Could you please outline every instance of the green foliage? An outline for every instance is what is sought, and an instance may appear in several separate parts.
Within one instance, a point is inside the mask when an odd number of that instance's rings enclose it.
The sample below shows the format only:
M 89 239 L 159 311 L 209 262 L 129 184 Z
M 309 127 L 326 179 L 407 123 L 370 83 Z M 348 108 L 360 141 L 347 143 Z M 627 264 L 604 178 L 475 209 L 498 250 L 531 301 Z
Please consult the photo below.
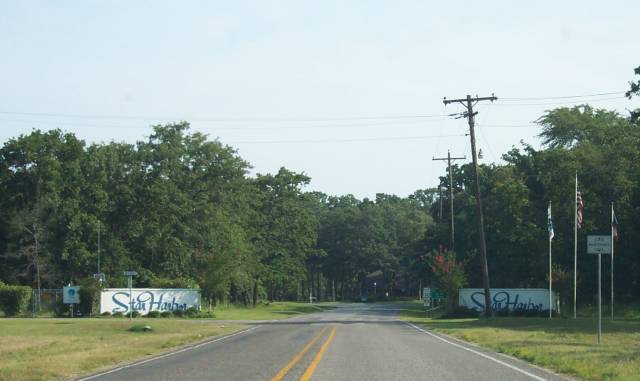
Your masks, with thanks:
M 163 278 L 153 277 L 150 283 L 150 287 L 157 288 L 186 288 L 199 289 L 198 283 L 194 280 L 190 278 L 185 277 L 169 278 Z
M 99 308 L 101 287 L 99 282 L 95 279 L 91 278 L 86 278 L 79 282 L 80 289 L 79 290 L 80 299 L 79 310 L 83 315 L 98 314 L 99 312 Z
M 630 100 L 634 96 L 640 96 L 640 80 L 634 81 L 629 82 L 630 88 L 625 94 Z M 631 111 L 631 118 L 632 122 L 637 123 L 640 119 L 640 108 L 636 108 L 636 109 Z M 634 69 L 634 74 L 640 76 L 640 65 Z
M 152 332 L 153 330 L 151 326 L 143 324 L 135 324 L 128 328 L 129 333 L 130 332 Z
M 160 317 L 160 311 L 156 310 L 152 310 L 154 311 L 150 311 L 146 316 L 146 317 L 151 318 L 156 318 Z
M 481 285 L 473 178 L 470 164 L 453 165 L 451 186 L 447 175 L 440 178 L 440 186 L 455 193 L 453 216 L 446 207 L 440 216 L 437 189 L 421 189 L 406 197 L 382 194 L 360 200 L 351 195 L 337 197 L 305 190 L 311 177 L 283 168 L 272 174 L 249 175 L 250 165 L 232 148 L 202 134 L 189 132 L 188 122 L 156 126 L 148 139 L 133 144 L 115 143 L 88 145 L 71 134 L 57 130 L 33 132 L 7 141 L 0 149 L 0 280 L 50 289 L 69 282 L 81 284 L 82 312 L 96 311 L 96 290 L 93 281 L 84 281 L 96 271 L 98 230 L 101 235 L 101 266 L 110 287 L 124 287 L 123 270 L 134 269 L 140 273 L 134 280 L 136 287 L 201 288 L 204 309 L 231 303 L 255 306 L 267 300 L 308 300 L 310 295 L 325 300 L 376 299 L 417 295 L 419 285 L 437 284 L 453 301 L 458 287 L 466 283 L 475 288 Z M 585 227 L 579 233 L 579 243 L 585 235 L 608 231 L 610 203 L 614 200 L 621 238 L 616 249 L 616 288 L 623 301 L 640 295 L 640 272 L 633 249 L 640 244 L 640 224 L 635 217 L 640 200 L 640 131 L 637 120 L 586 105 L 550 110 L 540 117 L 542 149 L 524 144 L 504 154 L 502 164 L 480 165 L 480 186 L 483 197 L 488 258 L 492 287 L 547 287 L 546 207 L 552 201 L 556 237 L 554 241 L 554 287 L 565 301 L 570 294 L 573 266 L 572 253 L 573 181 L 577 171 L 585 201 Z M 447 251 L 450 219 L 455 219 L 455 272 L 438 274 L 431 271 L 435 250 Z M 578 262 L 579 298 L 588 302 L 595 291 L 594 268 L 586 258 Z M 638 96 L 638 84 L 633 82 L 628 96 Z M 443 192 L 443 204 L 448 204 L 448 192 Z
M 160 317 L 165 318 L 170 318 L 174 316 L 173 312 L 171 311 L 163 311 L 162 313 L 161 311 Z
M 0 309 L 8 316 L 14 316 L 24 314 L 29 312 L 30 303 L 32 295 L 32 291 L 31 287 L 25 286 L 6 285 L 0 288 Z
M 464 263 L 457 261 L 455 252 L 451 251 L 441 252 L 434 251 L 429 254 L 429 261 L 433 276 L 433 282 L 435 286 L 446 294 L 447 300 L 447 310 L 452 313 L 454 305 L 457 298 L 458 290 L 464 287 L 467 283 L 464 267 Z

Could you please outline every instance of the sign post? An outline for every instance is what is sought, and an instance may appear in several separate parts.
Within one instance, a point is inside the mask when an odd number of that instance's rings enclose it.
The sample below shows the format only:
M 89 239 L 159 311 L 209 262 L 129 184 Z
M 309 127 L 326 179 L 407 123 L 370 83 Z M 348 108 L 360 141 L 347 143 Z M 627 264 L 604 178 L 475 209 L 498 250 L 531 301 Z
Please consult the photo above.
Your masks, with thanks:
M 73 318 L 74 313 L 73 308 L 73 304 L 79 304 L 80 302 L 79 286 L 72 286 L 71 285 L 63 287 L 63 304 L 69 304 L 71 309 L 71 318 Z
M 124 275 L 128 277 L 129 298 L 129 319 L 131 322 L 132 318 L 133 307 L 132 290 L 132 278 L 137 275 L 139 274 L 135 271 L 126 271 L 125 270 Z
M 601 281 L 601 258 L 602 254 L 611 254 L 611 247 L 612 237 L 604 235 L 591 235 L 587 237 L 587 254 L 598 254 L 598 344 L 601 344 L 602 340 L 602 314 Z

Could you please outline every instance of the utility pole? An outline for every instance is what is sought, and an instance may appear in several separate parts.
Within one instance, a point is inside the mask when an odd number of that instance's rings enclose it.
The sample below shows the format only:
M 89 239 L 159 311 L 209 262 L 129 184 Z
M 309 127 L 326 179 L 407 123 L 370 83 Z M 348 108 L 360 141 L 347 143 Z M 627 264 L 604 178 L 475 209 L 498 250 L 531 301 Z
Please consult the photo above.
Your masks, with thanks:
M 475 125 L 474 116 L 478 113 L 473 111 L 473 105 L 481 101 L 494 101 L 498 99 L 493 94 L 489 97 L 477 97 L 472 98 L 469 94 L 465 98 L 448 100 L 445 96 L 443 100 L 444 105 L 451 103 L 461 103 L 467 110 L 465 115 L 468 119 L 469 124 L 474 176 L 474 184 L 476 200 L 476 212 L 479 235 L 479 246 L 481 258 L 482 272 L 482 278 L 485 297 L 485 317 L 490 317 L 492 312 L 488 266 L 487 259 L 483 217 L 482 204 L 479 183 L 479 172 L 476 149 L 475 131 L 474 129 Z
M 459 160 L 465 160 L 467 156 L 461 157 L 451 157 L 449 149 L 448 154 L 446 158 L 437 158 L 433 157 L 432 160 L 437 161 L 446 160 L 448 164 L 449 189 L 450 219 L 450 247 L 451 251 L 455 251 L 454 219 L 453 192 L 453 188 L 452 169 L 451 165 L 452 161 Z M 442 214 L 440 217 L 442 218 Z
M 442 190 L 440 184 L 438 187 L 438 195 L 439 199 L 438 200 L 439 206 L 438 221 L 441 222 L 442 220 L 443 213 L 442 194 Z

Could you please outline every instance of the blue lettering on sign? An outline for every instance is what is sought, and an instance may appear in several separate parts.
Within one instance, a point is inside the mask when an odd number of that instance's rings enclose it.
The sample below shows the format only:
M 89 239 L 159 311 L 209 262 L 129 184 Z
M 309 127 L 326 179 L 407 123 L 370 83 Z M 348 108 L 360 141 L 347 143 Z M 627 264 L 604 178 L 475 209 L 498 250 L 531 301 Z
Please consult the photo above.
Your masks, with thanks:
M 519 302 L 520 295 L 516 293 L 514 297 L 506 291 L 502 291 L 494 293 L 492 300 L 492 307 L 494 311 L 507 310 L 534 311 L 542 311 L 543 307 L 541 303 L 537 304 L 533 303 L 530 298 L 525 302 Z M 471 301 L 477 309 L 484 310 L 484 291 L 479 291 L 471 294 Z
M 163 311 L 186 310 L 188 307 L 187 303 L 177 303 L 175 296 L 169 301 L 167 297 L 165 300 L 165 293 L 160 293 L 156 301 L 155 294 L 149 291 L 146 291 L 141 293 L 131 301 L 133 311 L 149 312 L 154 310 Z M 116 292 L 112 295 L 112 300 L 118 307 L 112 309 L 112 313 L 120 312 L 125 313 L 129 312 L 129 293 L 124 291 Z

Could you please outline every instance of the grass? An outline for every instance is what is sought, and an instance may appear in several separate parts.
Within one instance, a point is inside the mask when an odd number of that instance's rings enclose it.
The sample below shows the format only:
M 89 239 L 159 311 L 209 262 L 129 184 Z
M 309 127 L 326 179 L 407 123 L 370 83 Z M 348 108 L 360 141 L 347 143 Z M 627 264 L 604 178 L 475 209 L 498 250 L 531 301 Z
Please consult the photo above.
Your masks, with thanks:
M 227 305 L 220 305 L 213 309 L 216 319 L 227 320 L 273 320 L 286 318 L 308 313 L 319 312 L 334 308 L 333 303 L 317 303 L 313 304 L 296 302 L 273 302 L 267 305 L 263 304 L 259 304 L 255 306 Z
M 613 321 L 603 317 L 603 345 L 597 345 L 597 320 L 583 317 L 576 320 L 569 318 L 517 318 L 465 319 L 436 319 L 426 316 L 424 309 L 414 305 L 401 312 L 400 318 L 436 331 L 448 334 L 461 339 L 478 344 L 496 351 L 517 357 L 541 366 L 566 374 L 589 380 L 618 380 L 627 381 L 640 379 L 640 318 L 625 318 Z M 626 316 L 638 316 L 629 312 Z
M 19 319 L 2 318 L 0 324 L 0 380 L 14 380 L 18 381 L 56 379 L 67 379 L 83 374 L 87 374 L 118 363 L 164 352 L 174 347 L 239 330 L 240 326 L 222 325 L 213 321 L 193 321 L 182 319 L 135 319 L 133 324 L 125 319 Z M 154 329 L 150 332 L 130 332 L 130 327 L 148 324 Z

